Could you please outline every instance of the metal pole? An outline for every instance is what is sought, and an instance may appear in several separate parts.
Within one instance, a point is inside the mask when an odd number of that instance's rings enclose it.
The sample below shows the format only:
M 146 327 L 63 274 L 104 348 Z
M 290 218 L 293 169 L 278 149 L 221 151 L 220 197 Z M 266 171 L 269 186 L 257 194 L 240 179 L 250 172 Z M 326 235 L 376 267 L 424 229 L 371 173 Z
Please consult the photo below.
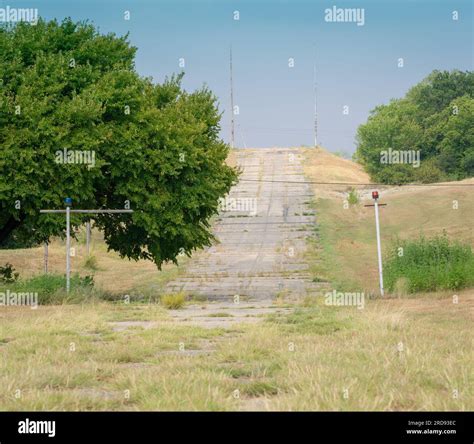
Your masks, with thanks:
M 379 200 L 375 199 L 375 208 L 376 230 L 377 244 L 378 258 L 379 278 L 380 286 L 380 290 L 381 296 L 384 296 L 383 273 L 382 263 L 381 246 L 380 233 L 379 216 L 378 201 Z
M 89 221 L 87 222 L 86 223 L 86 248 L 87 256 L 91 255 L 90 254 L 90 244 L 91 226 L 90 221 Z
M 317 90 L 316 69 L 316 62 L 315 60 L 314 67 L 313 75 L 314 87 L 314 146 L 317 147 L 318 143 L 317 124 L 318 126 L 317 117 Z
M 115 210 L 105 209 L 83 210 L 71 210 L 70 206 L 72 203 L 72 199 L 66 197 L 65 201 L 66 205 L 66 210 L 50 210 L 48 209 L 40 210 L 40 213 L 43 214 L 47 213 L 60 214 L 66 213 L 66 280 L 66 290 L 69 294 L 70 286 L 70 220 L 70 213 L 85 214 L 108 214 L 129 213 L 133 213 L 135 210 Z
M 46 241 L 44 244 L 44 273 L 47 274 L 48 272 L 48 244 Z
M 66 208 L 66 252 L 67 250 L 66 259 L 66 290 L 68 294 L 70 290 L 70 208 L 68 205 Z
M 231 106 L 231 148 L 234 148 L 234 133 L 235 135 L 234 126 L 234 108 L 233 87 L 233 75 L 232 54 L 232 47 L 231 45 L 230 52 L 230 84 L 231 92 L 230 90 L 231 96 L 230 94 Z

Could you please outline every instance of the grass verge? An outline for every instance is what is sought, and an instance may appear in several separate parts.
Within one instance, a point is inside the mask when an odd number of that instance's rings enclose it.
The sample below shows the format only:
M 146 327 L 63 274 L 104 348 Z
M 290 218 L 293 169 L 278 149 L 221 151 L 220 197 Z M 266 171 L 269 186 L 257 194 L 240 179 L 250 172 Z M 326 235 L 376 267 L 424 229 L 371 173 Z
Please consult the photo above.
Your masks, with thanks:
M 41 306 L 34 310 L 24 307 L 0 307 L 0 405 L 2 410 L 347 410 L 468 410 L 474 409 L 471 342 L 467 339 L 471 334 L 474 293 L 459 291 L 457 304 L 451 299 L 414 299 L 370 300 L 362 311 L 348 307 L 300 306 L 287 316 L 274 317 L 265 322 L 234 326 L 228 330 L 187 325 L 169 320 L 166 309 L 157 304 L 132 304 L 92 303 L 83 305 Z M 456 334 L 452 334 L 452 325 L 456 325 Z

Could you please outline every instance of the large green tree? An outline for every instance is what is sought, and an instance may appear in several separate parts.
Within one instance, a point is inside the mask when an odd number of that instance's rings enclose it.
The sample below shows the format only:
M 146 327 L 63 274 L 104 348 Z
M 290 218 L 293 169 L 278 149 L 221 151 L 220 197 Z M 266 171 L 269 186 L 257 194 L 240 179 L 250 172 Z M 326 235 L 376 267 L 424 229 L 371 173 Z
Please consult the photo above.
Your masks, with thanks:
M 12 239 L 28 239 L 35 242 L 46 241 L 52 236 L 63 235 L 64 216 L 38 214 L 41 208 L 62 208 L 64 197 L 72 197 L 75 208 L 124 208 L 129 202 L 133 215 L 96 216 L 96 225 L 102 230 L 108 247 L 127 257 L 151 259 L 159 266 L 166 261 L 174 261 L 179 252 L 191 253 L 195 249 L 210 245 L 213 240 L 208 219 L 217 212 L 219 199 L 228 192 L 237 179 L 237 172 L 225 164 L 229 148 L 218 137 L 220 116 L 215 97 L 206 87 L 189 94 L 180 87 L 181 76 L 171 77 L 162 84 L 154 84 L 151 79 L 139 77 L 134 68 L 135 49 L 124 36 L 102 35 L 90 24 L 73 22 L 69 19 L 61 23 L 40 21 L 34 26 L 24 23 L 0 28 L 0 244 L 6 244 Z M 94 153 L 95 165 L 75 163 L 58 163 L 57 151 Z M 80 224 L 84 219 L 76 217 L 73 223 Z
M 460 179 L 474 175 L 473 166 L 474 135 L 473 130 L 474 72 L 450 71 L 434 71 L 421 82 L 410 89 L 404 98 L 391 101 L 389 104 L 376 107 L 371 113 L 367 122 L 358 128 L 356 159 L 363 164 L 373 180 L 382 182 L 395 184 L 416 181 L 431 182 L 443 179 Z M 381 153 L 389 149 L 398 151 L 419 150 L 422 165 L 417 169 L 408 164 L 386 164 L 381 161 Z
M 377 181 L 388 183 L 402 183 L 413 179 L 413 167 L 405 164 L 389 164 L 381 162 L 381 153 L 390 150 L 403 150 L 410 149 L 417 150 L 421 148 L 423 130 L 416 119 L 417 107 L 406 100 L 400 99 L 391 101 L 389 105 L 382 105 L 373 110 L 366 124 L 359 127 L 357 137 L 359 143 L 357 153 L 357 157 L 371 177 Z

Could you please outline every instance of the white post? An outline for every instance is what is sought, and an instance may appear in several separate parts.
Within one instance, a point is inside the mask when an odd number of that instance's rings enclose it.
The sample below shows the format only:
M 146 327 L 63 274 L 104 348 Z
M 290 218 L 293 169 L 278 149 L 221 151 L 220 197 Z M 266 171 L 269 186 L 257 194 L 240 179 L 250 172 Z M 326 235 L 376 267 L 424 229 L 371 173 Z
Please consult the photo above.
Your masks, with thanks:
M 129 209 L 119 210 L 105 209 L 83 210 L 71 210 L 70 205 L 72 204 L 72 200 L 69 198 L 65 199 L 66 206 L 66 210 L 56 210 L 48 209 L 40 210 L 40 213 L 52 213 L 61 214 L 66 213 L 66 280 L 66 290 L 69 294 L 70 286 L 70 273 L 71 269 L 70 260 L 70 213 L 81 214 L 108 214 L 129 213 L 133 213 L 133 210 Z
M 66 208 L 66 252 L 67 250 L 66 259 L 66 290 L 68 294 L 70 290 L 70 208 L 68 205 Z
M 44 273 L 47 274 L 48 272 L 48 244 L 46 241 L 44 244 Z
M 380 290 L 381 296 L 384 296 L 383 273 L 381 248 L 380 231 L 379 218 L 378 199 L 375 199 L 375 208 L 376 230 L 377 244 L 378 258 L 379 278 L 380 286 Z
M 90 254 L 90 244 L 91 226 L 90 221 L 89 221 L 87 222 L 86 223 L 86 248 L 87 256 L 91 255 Z
M 231 92 L 230 90 L 231 96 L 230 95 L 231 105 L 231 143 L 230 143 L 232 150 L 234 147 L 234 142 L 235 144 L 234 137 L 235 139 L 234 120 L 234 111 L 233 80 L 233 74 L 232 53 L 232 47 L 231 45 L 230 52 L 230 84 Z
M 314 147 L 317 148 L 318 144 L 318 135 L 317 133 L 318 125 L 317 116 L 318 118 L 317 111 L 317 89 L 316 68 L 316 61 L 315 59 L 314 66 L 313 78 L 314 84 Z

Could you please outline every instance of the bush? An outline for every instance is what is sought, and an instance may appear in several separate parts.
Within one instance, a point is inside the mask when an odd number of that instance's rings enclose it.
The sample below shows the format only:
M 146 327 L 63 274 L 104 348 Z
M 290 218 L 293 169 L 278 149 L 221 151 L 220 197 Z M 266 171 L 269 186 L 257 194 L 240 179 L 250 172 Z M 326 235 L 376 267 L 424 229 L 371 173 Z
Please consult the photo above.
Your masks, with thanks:
M 161 303 L 165 308 L 170 309 L 178 309 L 183 307 L 185 303 L 186 299 L 186 297 L 184 293 L 183 292 L 179 292 L 179 293 L 163 295 L 160 300 Z
M 19 272 L 15 272 L 15 270 L 11 263 L 6 263 L 4 267 L 0 266 L 0 282 L 8 284 L 13 283 L 17 281 L 19 276 Z
M 348 195 L 348 201 L 349 205 L 355 205 L 359 203 L 359 199 L 358 192 L 353 188 L 351 188 Z
M 474 285 L 474 254 L 470 246 L 450 241 L 445 234 L 429 239 L 422 236 L 416 240 L 397 240 L 390 249 L 385 266 L 385 283 L 388 290 L 398 292 L 402 281 L 404 290 L 409 293 L 414 293 L 423 291 L 456 290 Z
M 89 276 L 82 277 L 76 274 L 71 276 L 70 287 L 70 292 L 68 295 L 65 288 L 66 284 L 65 276 L 56 274 L 45 274 L 38 275 L 26 280 L 21 280 L 5 287 L 0 290 L 3 291 L 7 289 L 11 292 L 20 293 L 38 293 L 38 302 L 40 305 L 49 304 L 57 304 L 69 302 L 81 302 L 95 297 L 93 277 Z
M 433 159 L 428 159 L 421 162 L 420 168 L 416 170 L 415 175 L 415 180 L 424 183 L 431 183 L 443 181 L 447 177 L 440 169 L 437 165 L 435 159 L 431 158 Z
M 399 185 L 412 182 L 415 180 L 415 169 L 411 165 L 399 164 L 387 166 L 382 167 L 375 172 L 371 172 L 371 176 L 375 181 L 388 184 Z
M 84 267 L 88 269 L 93 271 L 97 271 L 99 269 L 97 260 L 96 256 L 92 256 L 94 255 L 87 257 L 87 258 L 84 262 Z

